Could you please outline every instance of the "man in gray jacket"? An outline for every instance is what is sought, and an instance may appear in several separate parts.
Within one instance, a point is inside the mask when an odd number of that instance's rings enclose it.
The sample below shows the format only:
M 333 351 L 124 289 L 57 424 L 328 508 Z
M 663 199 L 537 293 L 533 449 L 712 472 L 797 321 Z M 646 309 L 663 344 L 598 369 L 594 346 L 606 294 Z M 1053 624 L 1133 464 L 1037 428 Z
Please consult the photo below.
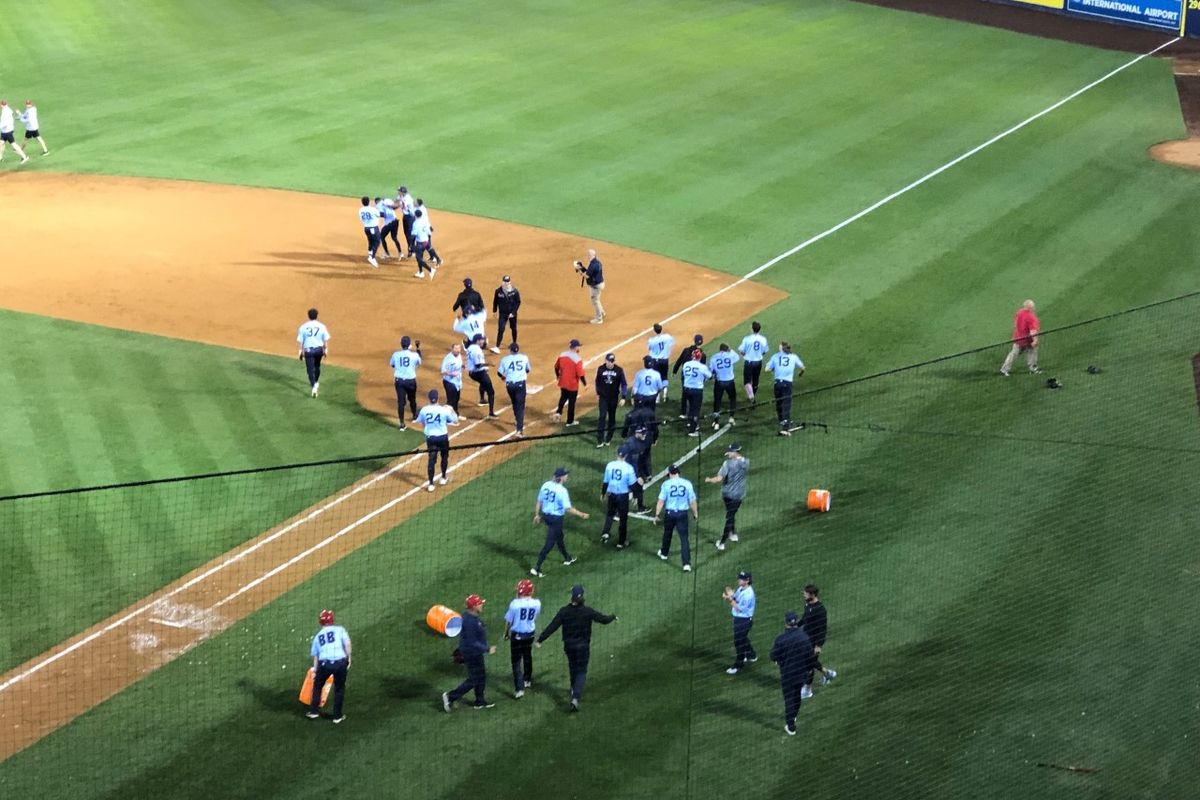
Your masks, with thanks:
M 735 524 L 736 514 L 746 495 L 749 461 L 741 453 L 741 446 L 737 443 L 732 443 L 727 447 L 726 458 L 717 475 L 705 479 L 707 483 L 722 484 L 722 497 L 726 512 L 724 528 L 721 537 L 716 543 L 717 551 L 724 551 L 726 541 L 738 542 Z

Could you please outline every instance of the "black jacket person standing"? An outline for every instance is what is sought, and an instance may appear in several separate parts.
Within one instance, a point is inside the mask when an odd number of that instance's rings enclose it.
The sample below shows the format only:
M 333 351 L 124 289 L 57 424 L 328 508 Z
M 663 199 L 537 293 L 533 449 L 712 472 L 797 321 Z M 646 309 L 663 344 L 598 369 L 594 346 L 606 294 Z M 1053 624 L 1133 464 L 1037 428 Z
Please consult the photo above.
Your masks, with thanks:
M 478 309 L 484 309 L 482 297 L 478 291 L 473 288 L 473 283 L 472 278 L 468 277 L 463 279 L 463 284 L 464 288 L 456 297 L 455 303 L 452 307 L 452 312 L 461 312 L 464 317 L 467 313 L 468 307 Z
M 590 654 L 591 629 L 593 621 L 606 625 L 618 619 L 615 615 L 606 615 L 584 605 L 584 587 L 577 584 L 572 589 L 571 602 L 559 610 L 551 622 L 539 636 L 536 642 L 538 647 L 561 626 L 563 644 L 568 663 L 571 685 L 570 711 L 578 711 L 583 693 Z
M 785 709 L 785 732 L 789 735 L 796 735 L 795 721 L 801 704 L 801 692 L 808 682 L 816 660 L 811 641 L 800 625 L 800 616 L 794 611 L 788 611 L 785 615 L 785 631 L 776 638 L 770 653 L 770 658 L 779 665 L 781 685 Z
M 616 411 L 619 406 L 624 404 L 628 389 L 623 368 L 616 364 L 615 354 L 607 353 L 604 364 L 596 372 L 594 384 L 599 401 L 599 418 L 597 430 L 597 448 L 611 444 L 616 429 Z
M 503 343 L 506 324 L 510 327 L 513 342 L 518 342 L 517 325 L 517 317 L 521 301 L 519 290 L 512 284 L 510 275 L 504 275 L 501 286 L 497 287 L 494 294 L 492 311 L 498 320 L 498 332 L 497 337 L 491 349 L 493 353 L 500 353 L 500 347 Z

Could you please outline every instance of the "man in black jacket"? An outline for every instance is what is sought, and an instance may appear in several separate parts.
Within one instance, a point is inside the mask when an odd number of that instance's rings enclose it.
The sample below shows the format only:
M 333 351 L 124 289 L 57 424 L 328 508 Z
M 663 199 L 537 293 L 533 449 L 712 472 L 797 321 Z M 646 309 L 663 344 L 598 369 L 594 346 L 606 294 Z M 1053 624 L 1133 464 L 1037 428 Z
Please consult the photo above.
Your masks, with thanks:
M 801 626 L 809 637 L 814 649 L 814 670 L 822 673 L 822 685 L 827 684 L 837 676 L 837 672 L 824 666 L 819 659 L 827 634 L 827 612 L 819 598 L 819 588 L 810 582 L 803 590 L 805 607 L 801 621 Z M 812 680 L 816 673 L 811 673 L 802 695 L 802 700 L 812 696 Z
M 571 600 L 569 604 L 561 608 L 536 641 L 538 647 L 561 626 L 564 649 L 568 663 L 571 685 L 570 711 L 575 712 L 580 710 L 581 697 L 583 693 L 590 654 L 591 629 L 593 621 L 606 625 L 618 619 L 615 615 L 606 615 L 584 605 L 584 587 L 577 584 L 572 588 Z
M 463 617 L 458 650 L 467 668 L 468 676 L 461 684 L 451 691 L 442 694 L 442 705 L 445 712 L 449 713 L 453 703 L 473 689 L 475 694 L 474 709 L 491 709 L 496 705 L 485 698 L 486 677 L 485 656 L 494 655 L 497 648 L 488 644 L 485 627 L 480 617 L 486 601 L 476 593 L 466 597 L 466 613 Z
M 463 279 L 464 289 L 457 295 L 456 300 L 452 308 L 453 312 L 461 312 L 463 316 L 466 316 L 468 307 L 472 307 L 478 309 L 484 309 L 482 297 L 479 292 L 473 289 L 473 283 L 472 278 L 468 277 Z
M 801 704 L 801 692 L 809 680 L 816 660 L 811 641 L 800 625 L 800 616 L 794 611 L 788 611 L 785 615 L 785 631 L 776 638 L 770 653 L 770 658 L 779 665 L 781 685 L 785 708 L 785 732 L 789 735 L 796 735 L 795 721 Z
M 633 496 L 636 502 L 636 513 L 645 513 L 650 509 L 645 505 L 644 494 L 644 484 L 649 481 L 651 474 L 651 434 L 646 427 L 640 426 L 634 429 L 633 434 L 626 439 L 619 449 L 625 452 L 627 461 L 634 467 L 636 477 L 642 480 L 631 487 Z M 626 418 L 633 416 L 632 412 Z
M 599 418 L 597 430 L 597 449 L 611 444 L 615 432 L 616 422 L 616 411 L 619 406 L 624 404 L 628 391 L 624 370 L 616 362 L 615 354 L 607 353 L 604 364 L 596 371 L 594 384 L 599 400 Z
M 512 283 L 510 275 L 505 275 L 502 280 L 502 284 L 495 289 L 492 312 L 498 317 L 498 333 L 491 349 L 493 353 L 499 354 L 505 331 L 506 324 L 511 327 L 512 342 L 517 342 L 517 316 L 521 301 L 520 293 Z

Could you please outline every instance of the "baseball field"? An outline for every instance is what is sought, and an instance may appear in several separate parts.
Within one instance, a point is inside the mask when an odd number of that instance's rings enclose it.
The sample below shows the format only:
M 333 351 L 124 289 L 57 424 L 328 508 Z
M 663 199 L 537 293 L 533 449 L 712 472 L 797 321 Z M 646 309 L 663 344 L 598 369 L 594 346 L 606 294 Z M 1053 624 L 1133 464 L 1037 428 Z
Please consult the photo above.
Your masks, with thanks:
M 1195 543 L 1200 324 L 1194 172 L 1154 161 L 1151 147 L 1187 136 L 1173 79 L 1171 38 L 1056 20 L 1052 38 L 848 0 L 773 2 L 250 3 L 47 0 L 6 16 L 0 31 L 0 99 L 36 101 L 50 155 L 0 161 L 0 376 L 0 798 L 579 797 L 1192 797 L 1199 786 L 1195 606 L 1200 560 Z M 600 472 L 614 450 L 595 448 L 593 400 L 584 393 L 581 427 L 555 424 L 552 362 L 577 337 L 590 374 L 610 350 L 632 375 L 656 320 L 682 341 L 739 342 L 753 319 L 804 359 L 789 437 L 780 437 L 769 401 L 689 439 L 675 416 L 679 382 L 662 408 L 655 472 L 676 460 L 700 493 L 690 574 L 654 557 L 662 529 L 632 518 L 628 551 L 601 544 Z M 518 441 L 500 382 L 500 420 L 486 420 L 468 388 L 448 486 L 426 493 L 421 432 L 398 430 L 388 357 L 403 334 L 423 340 L 422 389 L 438 386 L 436 364 L 455 338 L 450 307 L 467 276 L 486 297 L 507 273 L 522 291 L 521 346 L 534 362 L 526 434 Z M 536 490 L 561 465 L 585 520 L 567 519 L 573 566 L 551 558 L 537 586 L 545 621 L 582 582 L 590 604 L 621 619 L 596 631 L 582 713 L 567 713 L 568 676 L 558 636 L 537 651 L 534 690 L 513 699 L 502 611 L 544 540 L 531 521 Z M 808 582 L 819 584 L 831 621 L 823 659 L 839 676 L 802 704 L 796 737 L 787 736 L 771 643 Z M 411 261 L 366 264 L 358 196 L 393 196 L 401 183 L 427 203 L 444 265 L 432 281 L 415 279 Z M 485 596 L 491 709 L 442 711 L 439 695 L 464 677 L 425 611 Z M 332 608 L 355 642 L 343 724 L 305 719 L 297 696 L 320 609 Z M 754 572 L 758 662 L 732 677 L 729 609 L 719 595 L 741 569 Z M 753 465 L 737 543 L 716 551 L 723 515 L 718 488 L 704 484 L 735 440 Z M 1043 326 L 1040 375 L 999 375 L 1015 309 L 1034 297 Z M 318 398 L 310 398 L 294 332 L 312 305 L 333 333 Z M 591 246 L 605 263 L 607 322 L 589 326 L 590 303 L 569 263 Z M 805 492 L 830 489 L 831 511 L 808 513 Z

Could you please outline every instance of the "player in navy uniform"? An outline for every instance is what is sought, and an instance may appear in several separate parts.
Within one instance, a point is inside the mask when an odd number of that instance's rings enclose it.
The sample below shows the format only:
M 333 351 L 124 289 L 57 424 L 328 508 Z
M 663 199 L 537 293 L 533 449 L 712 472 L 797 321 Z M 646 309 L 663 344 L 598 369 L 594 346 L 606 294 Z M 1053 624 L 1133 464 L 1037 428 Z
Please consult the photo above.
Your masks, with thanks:
M 467 677 L 458 687 L 441 695 L 443 710 L 449 714 L 452 704 L 474 689 L 475 698 L 473 707 L 477 710 L 493 708 L 496 703 L 488 702 L 485 696 L 486 682 L 486 666 L 484 660 L 485 656 L 495 654 L 497 647 L 488 645 L 485 627 L 480 617 L 484 605 L 486 601 L 476 593 L 466 597 L 466 612 L 463 616 L 458 648 L 468 672 Z
M 578 713 L 585 684 L 590 654 L 591 628 L 593 621 L 605 625 L 618 620 L 617 615 L 605 615 L 584 605 L 584 587 L 578 584 L 572 587 L 571 603 L 561 608 L 550 623 L 536 641 L 538 647 L 561 626 L 564 650 L 568 663 L 570 682 L 570 711 Z
M 371 204 L 370 197 L 362 196 L 361 201 L 362 207 L 359 211 L 358 215 L 368 242 L 368 262 L 373 268 L 377 268 L 378 264 L 375 257 L 381 242 L 379 228 L 380 217 L 378 212 Z
M 339 724 L 344 721 L 343 707 L 347 672 L 351 665 L 352 647 L 350 638 L 344 627 L 336 625 L 334 611 L 324 610 L 319 613 L 320 629 L 313 640 L 310 651 L 315 672 L 311 702 L 306 717 L 313 719 L 319 718 L 320 699 L 324 685 L 331 675 L 334 680 L 333 693 L 334 697 L 333 722 Z

